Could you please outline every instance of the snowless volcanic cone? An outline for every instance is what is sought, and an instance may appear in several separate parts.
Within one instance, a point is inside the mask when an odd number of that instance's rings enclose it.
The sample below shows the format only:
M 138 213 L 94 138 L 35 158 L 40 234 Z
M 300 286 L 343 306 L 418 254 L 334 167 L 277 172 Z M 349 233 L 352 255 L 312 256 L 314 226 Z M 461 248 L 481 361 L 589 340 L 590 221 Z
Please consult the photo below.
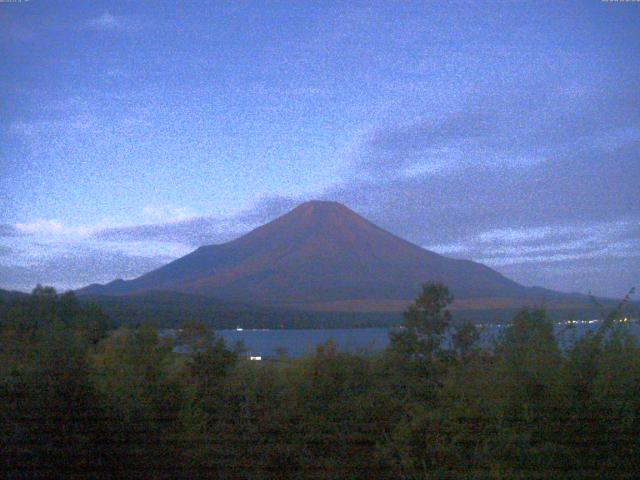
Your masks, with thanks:
M 261 305 L 293 306 L 305 309 L 334 311 L 400 311 L 416 296 L 422 284 L 432 279 L 447 284 L 462 306 L 517 306 L 528 302 L 556 298 L 561 294 L 547 290 L 522 286 L 486 266 L 472 261 L 447 258 L 404 240 L 378 227 L 338 202 L 312 201 L 300 205 L 288 213 L 228 243 L 204 246 L 183 257 L 133 280 L 117 280 L 106 285 L 93 285 L 80 290 L 80 294 L 123 295 L 162 290 L 197 294 L 228 301 L 238 301 Z

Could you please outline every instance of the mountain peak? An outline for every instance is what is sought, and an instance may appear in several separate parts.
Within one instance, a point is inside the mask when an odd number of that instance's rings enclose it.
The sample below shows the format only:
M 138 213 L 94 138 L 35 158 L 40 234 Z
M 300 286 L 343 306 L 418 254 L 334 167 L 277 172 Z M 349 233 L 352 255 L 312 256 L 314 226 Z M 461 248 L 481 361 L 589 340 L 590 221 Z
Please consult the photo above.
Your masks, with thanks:
M 324 206 L 328 207 L 331 206 L 336 206 L 344 208 L 348 208 L 342 204 L 336 201 L 330 200 L 308 200 L 298 205 L 299 207 L 306 206 Z
M 354 213 L 351 209 L 340 203 L 335 201 L 321 200 L 311 200 L 303 203 L 297 206 L 293 211 L 299 211 L 315 213 L 318 212 L 331 212 Z
M 371 224 L 355 212 L 344 205 L 335 201 L 317 200 L 310 200 L 299 205 L 284 215 L 258 229 L 287 231 L 287 235 L 296 236 L 305 232 L 316 235 L 321 233 L 325 235 L 338 235 L 346 229 L 351 230 L 361 228 L 370 228 Z

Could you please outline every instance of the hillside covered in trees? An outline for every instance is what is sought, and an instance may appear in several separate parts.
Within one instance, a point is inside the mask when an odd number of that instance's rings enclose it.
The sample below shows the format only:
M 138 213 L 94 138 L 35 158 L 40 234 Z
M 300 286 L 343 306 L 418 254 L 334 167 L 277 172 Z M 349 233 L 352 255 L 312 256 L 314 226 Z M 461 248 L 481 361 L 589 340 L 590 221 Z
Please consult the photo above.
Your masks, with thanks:
M 184 324 L 178 339 L 162 339 L 151 325 L 116 328 L 98 306 L 78 302 L 72 293 L 59 295 L 51 288 L 37 288 L 31 296 L 0 299 L 0 470 L 10 478 L 248 478 L 632 478 L 640 469 L 640 345 L 621 320 L 623 308 L 610 312 L 596 332 L 586 334 L 562 350 L 543 310 L 522 310 L 490 349 L 477 347 L 478 332 L 471 323 L 452 324 L 449 292 L 443 285 L 429 283 L 404 315 L 403 328 L 393 332 L 387 350 L 366 356 L 341 352 L 331 343 L 319 346 L 314 354 L 298 359 L 282 357 L 270 362 L 249 362 L 240 346 L 227 346 L 204 324 Z M 174 352 L 175 342 L 187 347 L 188 354 Z M 451 345 L 442 342 L 446 333 L 451 335 Z

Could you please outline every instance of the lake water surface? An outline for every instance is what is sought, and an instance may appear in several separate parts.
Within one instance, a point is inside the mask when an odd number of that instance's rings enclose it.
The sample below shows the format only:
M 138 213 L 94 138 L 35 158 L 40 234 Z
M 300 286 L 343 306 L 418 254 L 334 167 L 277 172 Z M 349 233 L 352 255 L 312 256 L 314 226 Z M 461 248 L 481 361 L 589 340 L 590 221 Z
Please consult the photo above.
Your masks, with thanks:
M 389 328 L 362 328 L 360 329 L 301 329 L 295 330 L 285 329 L 263 330 L 218 330 L 216 333 L 224 338 L 228 345 L 232 345 L 239 341 L 243 342 L 247 350 L 248 355 L 266 357 L 275 356 L 279 348 L 283 348 L 288 356 L 297 357 L 314 351 L 317 346 L 332 339 L 340 349 L 352 352 L 365 351 L 373 351 L 384 349 L 389 343 Z M 556 334 L 561 346 L 565 347 L 588 331 L 595 331 L 600 325 L 599 321 L 586 321 L 569 326 L 565 323 L 556 324 Z M 500 325 L 481 326 L 481 339 L 480 343 L 484 346 L 489 346 L 500 334 L 503 329 Z M 640 338 L 640 325 L 636 322 L 632 322 L 628 326 L 634 334 Z

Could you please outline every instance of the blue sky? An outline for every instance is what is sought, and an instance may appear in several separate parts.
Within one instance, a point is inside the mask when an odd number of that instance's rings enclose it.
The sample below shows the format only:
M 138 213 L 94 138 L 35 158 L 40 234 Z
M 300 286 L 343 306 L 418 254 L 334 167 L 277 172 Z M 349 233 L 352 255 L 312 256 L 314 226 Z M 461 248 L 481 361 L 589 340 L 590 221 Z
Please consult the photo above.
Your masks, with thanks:
M 390 231 L 442 254 L 481 261 L 524 284 L 618 296 L 640 281 L 640 4 L 612 2 L 317 2 L 48 2 L 33 0 L 0 5 L 0 287 L 28 290 L 37 282 L 68 288 L 141 274 L 204 244 L 226 241 L 282 213 L 303 200 L 322 198 L 340 201 Z

